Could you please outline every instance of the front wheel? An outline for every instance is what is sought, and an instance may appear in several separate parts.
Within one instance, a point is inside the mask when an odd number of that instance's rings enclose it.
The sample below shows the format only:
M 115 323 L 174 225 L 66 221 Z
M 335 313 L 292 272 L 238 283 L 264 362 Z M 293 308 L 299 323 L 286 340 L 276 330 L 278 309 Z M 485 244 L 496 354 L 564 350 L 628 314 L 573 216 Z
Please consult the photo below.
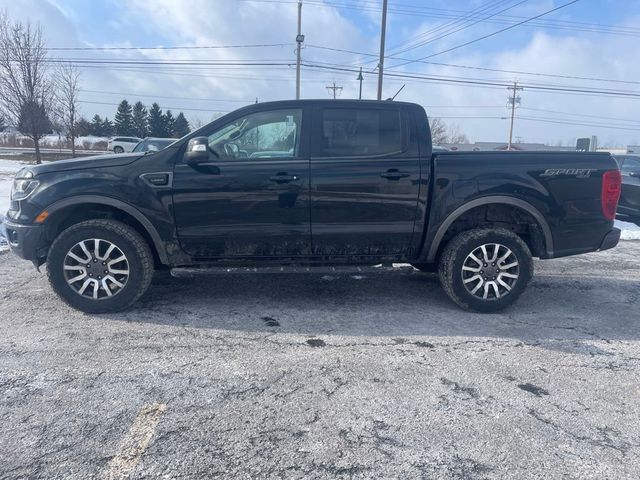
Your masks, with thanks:
M 440 259 L 439 268 L 439 275 L 444 290 L 455 303 L 464 309 L 487 313 L 500 311 L 513 303 L 522 294 L 533 275 L 533 262 L 531 253 L 525 242 L 517 235 L 507 229 L 498 228 L 494 229 L 476 229 L 460 233 L 447 244 Z
M 148 288 L 154 273 L 153 257 L 148 245 L 141 235 L 131 227 L 118 221 L 102 219 L 81 222 L 68 228 L 55 239 L 48 253 L 47 264 L 48 277 L 54 291 L 69 305 L 87 313 L 102 313 L 120 311 L 132 305 Z
M 125 152 L 124 151 L 123 147 L 117 146 L 112 150 L 117 154 L 121 154 Z

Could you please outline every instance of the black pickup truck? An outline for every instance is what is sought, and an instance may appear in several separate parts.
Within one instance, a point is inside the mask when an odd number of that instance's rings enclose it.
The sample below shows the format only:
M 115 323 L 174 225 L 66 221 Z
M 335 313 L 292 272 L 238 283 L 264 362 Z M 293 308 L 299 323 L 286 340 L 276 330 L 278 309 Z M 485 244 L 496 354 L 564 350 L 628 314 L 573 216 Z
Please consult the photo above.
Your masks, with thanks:
M 438 271 L 444 290 L 460 307 L 488 313 L 508 306 L 522 293 L 533 274 L 533 257 L 547 259 L 613 248 L 621 232 L 612 226 L 621 187 L 621 175 L 615 160 L 606 153 L 446 152 L 433 153 L 427 115 L 420 105 L 399 102 L 303 100 L 250 105 L 218 119 L 157 152 L 98 156 L 25 168 L 16 175 L 5 230 L 12 251 L 39 266 L 45 262 L 52 287 L 69 305 L 88 312 L 118 311 L 131 305 L 147 290 L 156 269 L 207 264 L 242 266 L 306 265 L 372 265 L 387 262 L 407 262 L 424 271 Z

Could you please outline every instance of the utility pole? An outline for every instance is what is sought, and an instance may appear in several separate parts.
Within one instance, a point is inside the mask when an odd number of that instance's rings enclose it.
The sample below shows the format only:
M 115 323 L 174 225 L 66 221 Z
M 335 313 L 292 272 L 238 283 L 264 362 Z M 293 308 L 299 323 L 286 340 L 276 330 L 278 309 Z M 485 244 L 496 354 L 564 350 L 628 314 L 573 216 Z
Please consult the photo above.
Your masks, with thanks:
M 516 80 L 512 86 L 507 88 L 512 92 L 508 98 L 508 104 L 511 108 L 510 127 L 508 145 L 508 150 L 512 150 L 512 142 L 515 112 L 516 105 L 519 105 L 521 102 L 521 97 L 517 95 L 517 92 L 522 90 L 522 87 L 518 87 L 517 81 Z
M 305 38 L 301 32 L 302 10 L 302 0 L 298 0 L 298 13 L 297 30 L 298 32 L 296 37 L 297 47 L 296 80 L 296 99 L 299 100 L 300 98 L 300 83 L 301 79 L 300 75 L 301 65 L 301 52 L 302 44 Z
M 386 28 L 387 6 L 387 0 L 383 0 L 382 22 L 381 29 L 380 52 L 379 56 L 378 71 L 378 86 L 377 99 L 381 101 L 382 97 L 383 73 L 384 67 L 385 42 Z
M 326 86 L 326 87 L 328 91 L 332 91 L 333 99 L 336 99 L 337 97 L 337 93 L 342 91 L 343 87 L 341 86 L 337 86 L 335 80 L 330 86 Z
M 362 67 L 360 67 L 359 75 L 358 75 L 357 79 L 359 82 L 359 98 L 361 101 L 362 97 L 362 88 L 364 77 L 363 79 L 362 71 Z

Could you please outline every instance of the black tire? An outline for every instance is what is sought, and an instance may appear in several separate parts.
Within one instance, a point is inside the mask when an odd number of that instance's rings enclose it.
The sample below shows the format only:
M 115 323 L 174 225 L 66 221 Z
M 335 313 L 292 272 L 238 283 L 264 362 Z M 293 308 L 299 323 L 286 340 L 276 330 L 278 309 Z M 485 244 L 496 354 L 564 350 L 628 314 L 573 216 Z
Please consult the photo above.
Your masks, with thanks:
M 464 309 L 485 313 L 497 312 L 507 307 L 517 300 L 527 286 L 533 275 L 533 261 L 531 253 L 527 245 L 519 236 L 508 230 L 500 228 L 471 230 L 460 233 L 447 244 L 440 258 L 439 267 L 439 275 L 443 288 L 447 294 L 456 304 Z M 469 277 L 479 275 L 479 273 L 464 273 L 463 268 L 467 259 L 478 249 L 487 244 L 498 244 L 510 249 L 518 263 L 517 270 L 517 280 L 507 279 L 512 283 L 508 291 L 500 285 L 496 284 L 495 288 L 503 290 L 500 296 L 494 290 L 494 285 L 484 287 L 486 283 L 497 283 L 481 278 L 475 281 L 470 281 Z M 475 295 L 465 286 L 464 274 L 468 276 L 467 281 L 470 289 L 480 284 L 482 292 Z M 487 299 L 481 298 L 486 288 L 489 294 Z M 500 270 L 491 270 L 492 274 L 500 275 Z M 486 277 L 490 280 L 497 277 Z M 480 264 L 478 268 L 485 268 Z
M 53 289 L 67 304 L 79 310 L 89 313 L 103 313 L 120 311 L 126 309 L 138 300 L 148 289 L 154 274 L 154 263 L 153 256 L 147 243 L 139 233 L 127 225 L 114 220 L 102 219 L 95 219 L 82 222 L 72 226 L 62 232 L 54 241 L 49 251 L 47 259 L 47 274 Z M 127 280 L 123 287 L 112 296 L 107 298 L 93 299 L 82 295 L 72 288 L 65 277 L 64 264 L 68 252 L 80 242 L 95 238 L 105 240 L 116 246 L 126 256 L 129 272 Z M 99 269 L 109 267 L 94 267 Z
M 119 154 L 124 153 L 124 151 L 123 147 L 117 146 L 113 148 L 114 153 Z

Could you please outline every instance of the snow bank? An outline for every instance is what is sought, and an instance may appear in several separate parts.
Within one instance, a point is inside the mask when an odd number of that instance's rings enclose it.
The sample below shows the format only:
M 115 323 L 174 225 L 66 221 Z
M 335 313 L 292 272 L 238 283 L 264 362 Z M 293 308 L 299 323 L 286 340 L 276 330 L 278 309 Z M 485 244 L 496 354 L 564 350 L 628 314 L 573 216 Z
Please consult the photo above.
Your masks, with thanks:
M 622 229 L 621 238 L 623 240 L 640 240 L 640 226 L 633 223 L 616 220 L 615 223 L 615 227 Z
M 0 135 L 0 146 L 8 147 L 29 148 L 33 148 L 33 142 L 29 137 L 16 133 L 1 132 Z M 88 150 L 106 150 L 107 144 L 109 137 L 95 136 L 90 135 L 75 138 L 75 144 L 76 148 Z M 54 134 L 46 135 L 41 138 L 41 148 L 61 148 L 66 149 L 71 148 L 70 143 L 65 136 L 59 136 Z

